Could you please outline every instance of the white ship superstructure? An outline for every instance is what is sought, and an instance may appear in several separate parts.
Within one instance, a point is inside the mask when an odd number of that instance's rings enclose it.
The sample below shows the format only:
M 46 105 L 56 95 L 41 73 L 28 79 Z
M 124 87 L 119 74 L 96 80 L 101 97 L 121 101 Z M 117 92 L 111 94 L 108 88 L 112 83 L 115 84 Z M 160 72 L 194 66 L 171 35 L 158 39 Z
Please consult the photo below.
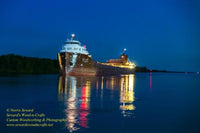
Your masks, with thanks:
M 79 54 L 77 53 L 82 54 L 88 55 L 89 54 L 88 51 L 87 51 L 85 46 L 81 46 L 81 43 L 79 41 L 75 40 L 74 41 L 75 36 L 76 35 L 72 34 L 72 38 L 71 39 L 67 39 L 67 42 L 66 40 L 65 44 L 60 52 L 67 52 L 75 54 Z

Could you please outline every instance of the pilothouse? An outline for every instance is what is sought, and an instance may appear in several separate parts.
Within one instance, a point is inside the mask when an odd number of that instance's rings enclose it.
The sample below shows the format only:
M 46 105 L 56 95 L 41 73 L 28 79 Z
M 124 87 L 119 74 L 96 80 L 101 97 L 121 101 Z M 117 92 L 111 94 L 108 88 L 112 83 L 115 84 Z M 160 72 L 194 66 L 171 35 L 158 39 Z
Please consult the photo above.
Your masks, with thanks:
M 73 39 L 75 39 L 75 34 L 72 34 L 71 37 L 71 39 L 67 39 L 67 42 L 66 40 L 65 44 L 60 52 L 68 52 L 77 54 L 78 53 L 88 55 L 89 54 L 88 51 L 87 51 L 85 46 L 81 46 L 81 43 L 78 41 Z

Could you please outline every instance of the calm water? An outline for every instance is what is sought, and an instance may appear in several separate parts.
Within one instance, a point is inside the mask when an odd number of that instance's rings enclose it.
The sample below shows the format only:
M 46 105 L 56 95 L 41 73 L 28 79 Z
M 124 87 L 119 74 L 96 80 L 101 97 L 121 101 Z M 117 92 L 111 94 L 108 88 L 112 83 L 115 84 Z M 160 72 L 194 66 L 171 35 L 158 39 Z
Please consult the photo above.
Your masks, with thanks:
M 4 133 L 20 132 L 24 133 L 31 132 L 48 132 L 52 133 L 73 132 L 98 133 L 105 133 L 109 132 L 118 133 L 145 133 L 149 132 L 156 133 L 195 133 L 200 132 L 200 75 L 194 74 L 178 74 L 156 73 L 137 73 L 133 75 L 110 76 L 94 77 L 60 77 L 57 75 L 31 75 L 11 77 L 0 77 L 0 132 Z M 44 113 L 46 117 L 58 119 L 64 118 L 65 122 L 54 123 L 54 127 L 6 127 L 6 108 L 22 108 L 33 109 L 39 113 Z

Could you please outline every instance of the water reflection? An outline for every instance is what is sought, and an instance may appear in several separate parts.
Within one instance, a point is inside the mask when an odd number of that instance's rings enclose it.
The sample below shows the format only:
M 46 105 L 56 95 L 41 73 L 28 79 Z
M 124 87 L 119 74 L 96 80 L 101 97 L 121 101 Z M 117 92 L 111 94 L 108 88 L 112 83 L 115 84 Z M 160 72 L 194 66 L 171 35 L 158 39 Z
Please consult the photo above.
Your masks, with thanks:
M 110 97 L 111 95 L 111 99 L 113 99 L 113 91 L 119 89 L 119 93 L 120 97 L 119 96 L 120 106 L 120 110 L 122 111 L 122 115 L 125 117 L 129 117 L 129 116 L 133 115 L 133 111 L 136 108 L 133 103 L 135 99 L 134 92 L 134 81 L 135 79 L 133 74 L 129 74 L 131 75 L 112 76 L 104 77 L 103 76 L 99 78 L 98 78 L 96 86 L 97 89 L 99 89 L 99 83 L 101 83 L 100 87 L 101 91 L 101 100 L 103 100 L 103 94 L 104 96 L 103 89 L 109 89 L 111 90 Z M 106 93 L 105 95 L 107 95 Z
M 90 77 L 59 77 L 58 92 L 58 97 L 60 101 L 64 101 L 65 105 L 66 125 L 66 126 L 70 132 L 75 131 L 81 128 L 88 128 L 89 121 L 88 123 L 88 116 L 90 115 L 91 105 L 90 107 L 91 102 L 89 101 L 93 101 L 93 108 L 95 107 L 96 110 L 100 109 L 103 111 L 108 109 L 109 108 L 117 108 L 113 106 L 117 106 L 120 110 L 120 114 L 121 113 L 123 117 L 128 117 L 133 116 L 133 112 L 136 108 L 133 103 L 135 99 L 134 92 L 134 75 L 123 75 L 119 76 L 112 76 Z M 95 96 L 91 96 L 91 88 L 93 88 L 93 95 Z M 93 99 L 90 98 L 92 97 Z
M 152 73 L 150 73 L 150 88 L 149 86 L 151 92 L 152 88 L 151 90 L 152 86 Z
M 65 105 L 66 107 L 65 111 L 66 117 L 66 126 L 70 132 L 75 131 L 81 128 L 87 128 L 88 126 L 88 122 L 87 117 L 89 114 L 89 110 L 90 104 L 89 106 L 90 101 L 91 81 L 93 81 L 92 77 L 66 77 L 60 76 L 59 78 L 58 91 L 59 97 L 58 95 L 59 100 L 64 101 L 65 101 Z
M 121 102 L 120 108 L 122 111 L 123 116 L 126 116 L 124 117 L 132 115 L 132 113 L 128 111 L 135 110 L 135 105 L 134 107 L 133 103 L 135 99 L 134 94 L 134 75 L 126 75 L 122 77 L 121 76 L 120 85 L 120 104 Z

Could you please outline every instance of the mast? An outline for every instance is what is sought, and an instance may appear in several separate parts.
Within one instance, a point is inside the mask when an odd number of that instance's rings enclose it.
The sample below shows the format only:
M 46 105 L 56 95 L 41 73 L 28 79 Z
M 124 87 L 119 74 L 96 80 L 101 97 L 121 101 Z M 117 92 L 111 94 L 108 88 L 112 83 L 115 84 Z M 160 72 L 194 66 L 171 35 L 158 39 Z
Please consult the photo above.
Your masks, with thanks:
M 123 52 L 125 55 L 126 48 L 124 48 L 124 52 Z
M 75 34 L 71 34 L 71 40 L 74 40 L 75 38 Z

